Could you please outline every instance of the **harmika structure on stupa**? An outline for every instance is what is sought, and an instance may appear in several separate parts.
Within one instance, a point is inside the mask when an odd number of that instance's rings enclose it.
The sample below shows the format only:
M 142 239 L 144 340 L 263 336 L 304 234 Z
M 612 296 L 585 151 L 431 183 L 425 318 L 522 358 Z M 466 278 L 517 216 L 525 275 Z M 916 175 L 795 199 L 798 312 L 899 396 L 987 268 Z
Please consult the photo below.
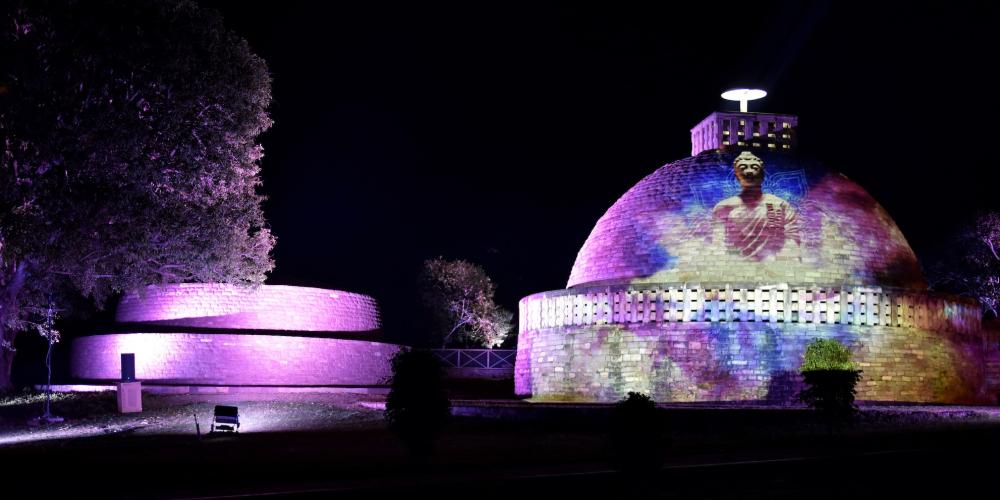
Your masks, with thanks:
M 601 217 L 580 250 L 565 289 L 535 294 L 521 299 L 515 382 L 517 394 L 541 400 L 615 401 L 634 391 L 651 395 L 656 401 L 792 401 L 801 386 L 799 371 L 806 345 L 815 338 L 835 339 L 849 346 L 863 374 L 857 391 L 860 400 L 966 403 L 995 402 L 1000 355 L 995 342 L 986 342 L 981 327 L 981 310 L 976 301 L 930 292 L 913 251 L 889 214 L 861 187 L 843 175 L 796 156 L 797 116 L 744 112 L 714 112 L 691 130 L 692 156 L 662 166 L 630 189 Z

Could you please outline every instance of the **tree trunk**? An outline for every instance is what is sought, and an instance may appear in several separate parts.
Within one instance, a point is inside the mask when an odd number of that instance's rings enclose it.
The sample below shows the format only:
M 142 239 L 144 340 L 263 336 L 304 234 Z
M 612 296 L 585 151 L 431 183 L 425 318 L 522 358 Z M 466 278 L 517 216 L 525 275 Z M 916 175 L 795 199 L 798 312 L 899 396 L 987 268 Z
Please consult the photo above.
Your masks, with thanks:
M 9 318 L 16 318 L 18 313 L 18 297 L 22 289 L 27 276 L 27 267 L 23 261 L 12 268 L 4 265 L 4 275 L 0 277 L 0 328 L 0 367 L 0 392 L 12 389 L 11 378 L 11 370 L 15 354 L 14 347 L 14 341 L 18 332 L 14 329 L 7 328 L 5 322 Z
M 15 352 L 11 350 L 0 348 L 0 392 L 3 392 L 12 388 L 11 379 L 11 370 Z M 10 335 L 10 340 L 13 344 L 13 335 Z M 0 330 L 0 334 L 7 333 Z

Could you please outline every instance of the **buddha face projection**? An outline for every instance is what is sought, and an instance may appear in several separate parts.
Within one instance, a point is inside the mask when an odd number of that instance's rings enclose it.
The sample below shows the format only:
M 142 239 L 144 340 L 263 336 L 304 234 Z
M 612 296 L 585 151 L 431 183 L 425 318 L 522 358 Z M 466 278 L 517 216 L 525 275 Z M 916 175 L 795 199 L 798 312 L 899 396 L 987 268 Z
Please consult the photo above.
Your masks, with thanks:
M 734 161 L 734 168 L 736 176 L 741 186 L 745 188 L 757 186 L 761 186 L 764 178 L 764 165 L 762 160 L 748 151 L 743 151 Z
M 739 194 L 722 200 L 713 208 L 712 213 L 715 241 L 724 242 L 727 249 L 749 259 L 760 260 L 779 254 L 788 246 L 790 250 L 797 249 L 799 242 L 799 233 L 795 210 L 786 200 L 771 194 L 764 194 L 761 189 L 765 175 L 764 164 L 760 158 L 745 150 L 737 156 L 733 165 L 736 176 L 742 188 Z

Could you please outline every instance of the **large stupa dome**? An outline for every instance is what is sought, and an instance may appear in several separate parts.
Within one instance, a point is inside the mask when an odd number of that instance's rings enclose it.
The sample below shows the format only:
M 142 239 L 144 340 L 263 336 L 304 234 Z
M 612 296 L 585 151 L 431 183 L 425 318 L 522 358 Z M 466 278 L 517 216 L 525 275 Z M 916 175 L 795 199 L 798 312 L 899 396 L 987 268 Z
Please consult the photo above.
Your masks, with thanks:
M 515 370 L 515 391 L 536 400 L 618 401 L 629 392 L 646 393 L 658 401 L 741 401 L 794 402 L 801 387 L 800 371 L 806 346 L 815 339 L 834 339 L 848 346 L 863 374 L 857 391 L 860 400 L 962 403 L 992 401 L 1000 387 L 1000 351 L 982 335 L 980 306 L 973 300 L 929 292 L 916 257 L 894 221 L 869 193 L 846 177 L 794 154 L 797 117 L 790 115 L 714 112 L 692 130 L 692 156 L 660 167 L 624 194 L 598 221 L 578 253 L 566 289 L 536 293 L 520 300 L 518 348 Z
M 725 207 L 726 200 L 737 200 L 742 190 L 733 168 L 735 154 L 711 150 L 671 163 L 650 174 L 622 196 L 598 222 L 579 252 L 567 287 L 616 283 L 784 283 L 800 285 L 876 285 L 917 289 L 926 288 L 917 259 L 891 217 L 864 189 L 840 174 L 785 154 L 753 152 L 764 164 L 763 192 L 774 202 L 762 200 L 760 208 L 744 217 Z M 746 213 L 742 202 L 734 209 Z

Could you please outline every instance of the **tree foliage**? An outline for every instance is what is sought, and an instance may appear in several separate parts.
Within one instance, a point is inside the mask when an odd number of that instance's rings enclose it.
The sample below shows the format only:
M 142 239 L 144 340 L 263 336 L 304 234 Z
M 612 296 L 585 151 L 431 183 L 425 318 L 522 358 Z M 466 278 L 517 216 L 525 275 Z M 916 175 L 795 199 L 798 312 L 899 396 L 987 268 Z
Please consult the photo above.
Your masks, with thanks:
M 854 404 L 856 393 L 856 385 L 860 381 L 861 371 L 855 369 L 850 350 L 839 342 L 831 339 L 817 339 L 808 343 L 801 371 L 805 387 L 799 394 L 799 399 L 811 407 L 819 411 L 832 422 L 848 418 L 857 410 Z
M 115 292 L 155 283 L 200 282 L 261 283 L 273 264 L 269 253 L 274 243 L 261 209 L 259 162 L 263 152 L 256 138 L 269 127 L 270 78 L 265 63 L 251 51 L 246 42 L 225 28 L 219 15 L 185 0 L 139 0 L 47 1 L 15 2 L 1 7 L 0 116 L 0 317 L 5 345 L 52 299 L 64 310 L 74 296 L 86 297 L 99 306 Z M 0 366 L 0 386 L 10 368 Z
M 807 345 L 803 364 L 800 371 L 827 370 L 855 370 L 855 365 L 852 360 L 852 355 L 849 349 L 838 341 L 831 339 L 815 339 Z
M 453 345 L 475 345 L 490 348 L 501 345 L 511 330 L 513 314 L 500 306 L 494 301 L 495 286 L 482 267 L 462 260 L 448 260 L 437 258 L 425 262 L 421 278 L 422 298 L 434 321 L 435 338 L 440 339 L 442 346 Z
M 930 281 L 938 289 L 977 298 L 985 311 L 996 317 L 1000 317 L 1000 212 L 985 212 L 978 215 L 971 224 L 964 227 L 956 238 L 948 257 L 934 264 L 929 270 Z

